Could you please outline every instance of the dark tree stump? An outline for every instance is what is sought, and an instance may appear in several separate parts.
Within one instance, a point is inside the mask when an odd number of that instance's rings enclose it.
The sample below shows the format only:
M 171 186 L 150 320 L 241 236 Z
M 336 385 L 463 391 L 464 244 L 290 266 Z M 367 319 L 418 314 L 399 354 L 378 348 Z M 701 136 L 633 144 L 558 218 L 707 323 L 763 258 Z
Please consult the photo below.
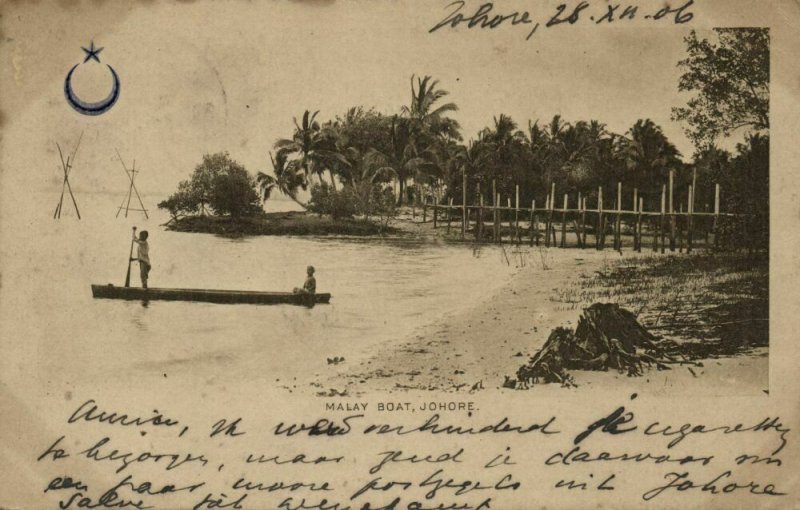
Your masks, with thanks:
M 606 370 L 610 368 L 633 375 L 641 375 L 643 364 L 656 365 L 660 369 L 666 369 L 664 355 L 658 345 L 659 339 L 647 331 L 636 319 L 633 313 L 614 304 L 597 303 L 592 305 L 583 311 L 575 331 L 560 327 L 553 330 L 541 350 L 526 364 L 517 371 L 517 379 L 522 385 L 557 382 L 564 384 L 573 384 L 567 370 L 571 369 L 590 370 Z

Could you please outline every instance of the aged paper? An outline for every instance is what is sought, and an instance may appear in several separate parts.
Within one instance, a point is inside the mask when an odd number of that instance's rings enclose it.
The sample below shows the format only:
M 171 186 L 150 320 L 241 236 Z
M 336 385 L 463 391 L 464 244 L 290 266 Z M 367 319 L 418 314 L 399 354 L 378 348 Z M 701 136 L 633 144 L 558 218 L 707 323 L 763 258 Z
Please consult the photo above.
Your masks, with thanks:
M 798 508 L 798 270 L 798 65 L 800 7 L 795 1 L 558 1 L 278 0 L 271 2 L 113 2 L 77 1 L 5 2 L 0 9 L 0 322 L 1 508 L 279 509 Z

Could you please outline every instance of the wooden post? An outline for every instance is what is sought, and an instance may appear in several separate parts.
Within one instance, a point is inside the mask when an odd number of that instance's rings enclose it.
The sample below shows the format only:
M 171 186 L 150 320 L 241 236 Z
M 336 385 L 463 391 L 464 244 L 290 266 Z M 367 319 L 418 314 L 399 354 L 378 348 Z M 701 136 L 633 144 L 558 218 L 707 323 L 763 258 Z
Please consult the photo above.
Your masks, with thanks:
M 450 233 L 451 223 L 452 213 L 451 215 L 453 204 L 453 199 L 454 198 L 450 197 L 448 202 L 447 217 L 447 231 L 448 235 Z
M 717 247 L 719 246 L 718 237 L 718 224 L 720 209 L 720 186 L 717 182 L 715 185 L 715 193 L 714 212 L 713 223 L 712 227 L 714 236 L 714 246 Z
M 509 230 L 512 230 L 513 226 L 512 214 L 511 213 L 512 206 L 511 197 L 507 198 L 507 213 L 509 228 Z
M 652 235 L 652 248 L 653 252 L 658 252 L 658 240 L 660 233 L 658 226 L 658 221 L 652 221 L 652 226 L 653 230 Z
M 551 197 L 549 193 L 546 197 L 544 227 L 545 225 L 545 236 L 544 234 L 545 247 L 549 247 L 550 241 L 550 223 L 549 216 L 550 218 L 551 201 Z
M 633 233 L 633 248 L 635 251 L 639 251 L 639 215 L 634 216 Z M 639 188 L 633 188 L 633 212 L 638 212 L 639 202 Z
M 674 170 L 670 170 L 669 179 L 669 202 L 668 209 L 670 217 L 670 251 L 675 251 L 676 220 L 674 213 L 674 203 L 673 199 L 674 191 Z
M 493 242 L 498 242 L 497 215 L 498 214 L 497 205 L 498 199 L 496 191 L 496 180 L 492 179 L 492 199 L 493 209 Z
M 666 185 L 662 185 L 661 205 L 660 226 L 659 224 L 660 238 L 660 247 L 662 255 L 665 251 L 665 244 L 666 238 L 665 231 L 666 223 L 665 225 L 666 203 Z
M 615 250 L 620 251 L 621 249 L 621 218 L 622 196 L 622 186 L 621 182 L 618 182 L 617 193 L 617 211 L 615 221 Z
M 462 240 L 465 238 L 469 220 L 468 216 L 467 201 L 467 178 L 465 168 L 462 171 Z M 448 210 L 448 215 L 450 212 Z
M 555 190 L 555 184 L 553 184 L 551 204 L 551 210 L 552 208 L 551 217 L 551 246 L 555 247 L 557 242 L 556 239 L 556 233 L 554 220 L 555 218 L 555 197 L 556 199 Z
M 582 209 L 582 197 L 581 192 L 578 192 L 577 201 L 577 209 L 578 213 L 575 220 L 576 228 L 577 246 L 582 249 L 582 230 L 583 232 L 582 223 L 583 219 L 581 215 Z
M 683 214 L 683 204 L 681 203 L 679 207 L 679 213 L 676 219 L 677 233 L 677 239 L 678 249 L 679 253 L 683 253 L 684 241 L 682 225 L 681 226 L 680 218 Z
M 437 211 L 438 201 L 436 196 L 434 196 L 433 201 L 433 228 L 436 229 L 437 227 Z
M 548 199 L 548 207 L 546 224 L 545 241 L 545 246 L 548 247 L 550 246 L 551 237 L 551 233 L 554 229 L 553 224 L 553 216 L 555 193 L 555 183 L 551 183 L 551 191 L 550 195 Z M 555 244 L 555 241 L 552 242 Z
M 637 251 L 641 253 L 642 237 L 642 223 L 643 203 L 643 199 L 640 196 L 638 206 L 638 213 L 636 230 L 637 234 L 636 233 L 637 243 Z
M 500 211 L 501 194 L 497 193 L 495 202 L 496 204 L 495 208 L 496 212 L 494 229 L 495 227 L 495 238 L 497 242 L 502 242 L 502 234 L 500 229 L 501 225 L 501 209 Z
M 535 218 L 535 200 L 533 200 L 531 205 L 530 220 L 529 228 L 530 240 L 530 247 L 534 246 L 535 238 L 534 224 Z
M 560 247 L 563 248 L 567 245 L 565 244 L 566 232 L 566 220 L 568 201 L 568 194 L 565 193 L 563 196 L 562 223 L 561 228 L 561 238 Z
M 416 185 L 414 185 L 414 192 L 411 200 L 412 210 L 412 219 L 415 220 L 416 218 L 417 199 L 418 199 L 416 191 Z
M 602 220 L 603 203 L 602 186 L 598 187 L 597 220 L 597 227 L 595 233 L 596 249 L 600 250 L 603 249 L 604 237 L 602 227 L 603 229 L 603 218 Z
M 582 234 L 581 247 L 585 249 L 586 247 L 587 234 L 586 229 L 586 197 L 583 197 L 581 204 L 581 230 Z
M 477 198 L 478 203 L 477 207 L 478 207 L 476 219 L 476 228 L 475 226 L 476 239 L 480 239 L 479 232 L 480 227 L 481 229 L 482 217 L 482 195 L 481 191 L 480 182 L 476 182 L 476 192 L 478 199 Z M 469 216 L 469 211 L 467 213 Z
M 515 185 L 515 189 L 515 237 L 518 243 L 520 241 L 519 224 L 519 185 Z
M 544 220 L 545 234 L 545 246 L 549 246 L 549 234 L 548 217 L 550 206 L 550 197 L 549 193 L 546 197 L 544 212 L 545 216 Z
M 689 187 L 688 197 L 687 212 L 687 253 L 691 253 L 692 250 L 693 234 L 692 230 L 693 226 L 694 192 L 694 185 Z
M 483 219 L 484 199 L 483 195 L 479 193 L 479 203 L 477 231 L 477 239 L 482 242 L 483 240 Z

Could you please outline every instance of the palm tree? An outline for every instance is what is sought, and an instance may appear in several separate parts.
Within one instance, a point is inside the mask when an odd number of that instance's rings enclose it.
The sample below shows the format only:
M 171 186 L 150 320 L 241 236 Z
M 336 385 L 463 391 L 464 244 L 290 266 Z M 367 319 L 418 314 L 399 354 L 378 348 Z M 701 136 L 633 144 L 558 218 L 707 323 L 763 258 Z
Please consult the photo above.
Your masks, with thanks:
M 436 103 L 449 94 L 449 92 L 438 88 L 439 80 L 434 80 L 429 76 L 418 78 L 416 88 L 414 82 L 415 76 L 411 76 L 411 102 L 409 106 L 403 106 L 401 112 L 413 121 L 415 129 L 419 135 L 429 134 L 435 136 L 442 136 L 456 140 L 461 140 L 460 127 L 457 121 L 448 117 L 447 114 L 458 111 L 458 106 L 453 102 L 437 105 Z
M 510 116 L 502 114 L 493 118 L 494 122 L 492 127 L 487 127 L 480 131 L 478 141 L 482 179 L 488 185 L 492 180 L 496 180 L 498 192 L 502 194 L 513 194 L 515 185 L 523 184 L 523 191 L 526 187 L 530 157 L 527 141 L 524 133 L 517 129 L 517 125 Z
M 379 168 L 381 172 L 389 172 L 396 176 L 399 190 L 397 204 L 402 205 L 405 200 L 406 181 L 415 174 L 417 168 L 426 162 L 417 147 L 413 138 L 410 120 L 396 116 L 391 119 L 390 130 L 390 138 L 389 151 L 381 152 L 375 149 L 376 157 L 380 157 L 382 164 Z
M 395 177 L 395 172 L 393 168 L 386 166 L 386 159 L 384 155 L 377 150 L 372 148 L 363 153 L 355 147 L 351 146 L 343 151 L 343 155 L 347 158 L 350 163 L 348 176 L 349 184 L 355 187 L 360 184 L 377 184 L 383 182 L 388 182 Z
M 333 172 L 330 166 L 334 161 L 345 165 L 349 164 L 346 158 L 336 151 L 335 139 L 336 135 L 335 131 L 329 127 L 321 127 L 316 120 L 319 111 L 312 113 L 307 109 L 303 115 L 301 125 L 294 118 L 295 130 L 292 139 L 279 139 L 274 145 L 275 149 L 289 153 L 294 153 L 298 155 L 299 166 L 303 171 L 307 179 L 315 173 L 322 182 L 322 173 L 327 169 L 330 176 L 331 185 L 336 188 Z
M 306 209 L 307 205 L 298 200 L 297 195 L 299 189 L 307 190 L 307 181 L 305 177 L 299 170 L 299 166 L 296 161 L 288 161 L 289 152 L 283 150 L 279 150 L 274 158 L 272 153 L 269 154 L 273 169 L 274 176 L 259 171 L 256 177 L 256 181 L 260 191 L 262 201 L 266 201 L 270 196 L 272 191 L 277 190 L 281 193 L 289 197 L 299 205 Z
M 630 183 L 641 190 L 645 190 L 646 184 L 655 193 L 655 189 L 651 184 L 664 181 L 670 169 L 674 169 L 681 166 L 679 151 L 667 138 L 659 127 L 649 119 L 639 119 L 626 134 L 627 136 L 619 140 L 618 153 L 625 162 Z

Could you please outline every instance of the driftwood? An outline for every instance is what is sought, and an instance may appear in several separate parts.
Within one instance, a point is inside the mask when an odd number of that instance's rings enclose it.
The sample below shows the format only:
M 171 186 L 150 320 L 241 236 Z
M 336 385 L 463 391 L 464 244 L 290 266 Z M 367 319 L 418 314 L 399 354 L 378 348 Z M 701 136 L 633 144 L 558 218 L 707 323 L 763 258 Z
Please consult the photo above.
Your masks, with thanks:
M 559 383 L 572 386 L 572 380 L 567 371 L 572 369 L 589 370 L 603 370 L 614 369 L 632 376 L 642 374 L 643 365 L 653 365 L 660 369 L 668 369 L 665 363 L 673 361 L 659 345 L 659 338 L 648 332 L 637 320 L 633 313 L 614 304 L 597 303 L 584 310 L 575 330 L 559 327 L 553 330 L 541 350 L 517 371 L 517 382 L 524 386 L 537 383 Z

